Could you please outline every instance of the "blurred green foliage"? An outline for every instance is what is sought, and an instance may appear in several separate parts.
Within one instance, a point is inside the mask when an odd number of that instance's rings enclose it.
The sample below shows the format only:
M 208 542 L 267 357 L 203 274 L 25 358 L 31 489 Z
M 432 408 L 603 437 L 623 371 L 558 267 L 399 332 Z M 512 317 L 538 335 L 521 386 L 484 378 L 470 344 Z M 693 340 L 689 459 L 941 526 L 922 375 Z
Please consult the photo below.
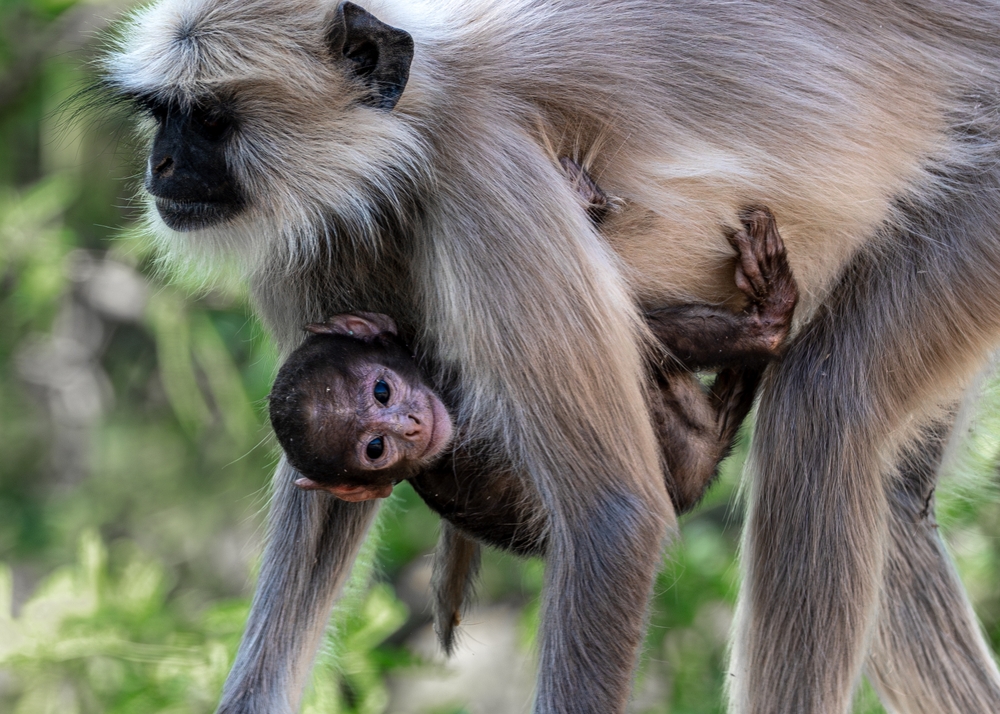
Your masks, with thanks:
M 0 713 L 212 712 L 249 609 L 251 573 L 260 543 L 267 479 L 276 459 L 263 409 L 277 355 L 235 287 L 203 288 L 158 276 L 153 255 L 133 230 L 139 210 L 132 205 L 141 163 L 122 117 L 111 111 L 76 115 L 72 94 L 91 82 L 99 35 L 118 8 L 108 3 L 71 0 L 0 0 L 0 660 Z M 738 583 L 735 556 L 740 519 L 735 497 L 741 454 L 735 455 L 703 507 L 683 523 L 683 535 L 657 582 L 649 635 L 636 688 L 636 712 L 723 712 L 724 650 Z M 434 545 L 437 521 L 406 486 L 399 488 L 381 518 L 379 547 L 370 544 L 333 624 L 338 640 L 321 653 L 303 711 L 378 714 L 388 708 L 387 673 L 420 664 L 402 645 L 410 632 L 426 623 L 427 613 L 407 609 L 393 587 Z M 995 647 L 1000 646 L 1000 511 L 994 476 L 1000 444 L 1000 396 L 993 384 L 952 467 L 964 477 L 946 482 L 939 497 L 942 526 L 948 528 L 959 566 Z M 543 569 L 540 563 L 489 553 L 479 600 L 523 604 L 524 657 L 530 650 Z M 858 696 L 858 712 L 882 711 L 869 688 Z

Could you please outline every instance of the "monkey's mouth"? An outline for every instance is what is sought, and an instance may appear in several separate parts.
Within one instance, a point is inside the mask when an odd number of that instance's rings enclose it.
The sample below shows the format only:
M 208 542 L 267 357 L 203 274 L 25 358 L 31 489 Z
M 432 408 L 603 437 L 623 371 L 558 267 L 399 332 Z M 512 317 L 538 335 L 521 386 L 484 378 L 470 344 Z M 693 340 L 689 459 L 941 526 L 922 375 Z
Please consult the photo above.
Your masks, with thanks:
M 209 227 L 230 220 L 240 212 L 242 207 L 240 203 L 178 200 L 154 196 L 156 209 L 163 222 L 171 229 L 182 232 L 190 231 Z
M 453 430 L 451 418 L 446 408 L 438 398 L 432 395 L 430 402 L 430 407 L 433 417 L 431 434 L 424 452 L 420 459 L 430 459 L 442 452 L 448 445 L 451 439 Z

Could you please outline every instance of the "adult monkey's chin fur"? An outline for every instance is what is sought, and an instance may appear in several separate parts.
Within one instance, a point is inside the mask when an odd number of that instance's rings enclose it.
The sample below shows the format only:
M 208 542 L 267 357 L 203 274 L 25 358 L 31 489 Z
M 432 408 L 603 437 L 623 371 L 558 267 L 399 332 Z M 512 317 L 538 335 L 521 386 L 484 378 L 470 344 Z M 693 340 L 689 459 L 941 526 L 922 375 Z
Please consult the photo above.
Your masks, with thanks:
M 643 398 L 642 333 L 634 306 L 736 300 L 727 234 L 745 205 L 767 205 L 776 214 L 803 297 L 800 331 L 782 362 L 765 377 L 751 459 L 751 499 L 730 697 L 739 712 L 844 713 L 864 666 L 891 707 L 903 711 L 1000 711 L 1000 677 L 936 536 L 908 514 L 897 486 L 918 488 L 935 479 L 910 466 L 929 423 L 960 393 L 1000 338 L 1000 51 L 1000 8 L 994 0 L 826 3 L 476 0 L 412 9 L 400 0 L 368 7 L 315 0 L 167 0 L 134 14 L 108 63 L 109 83 L 184 131 L 152 139 L 162 196 L 189 201 L 229 180 L 271 224 L 220 244 L 249 247 L 254 303 L 286 352 L 299 342 L 301 325 L 354 309 L 390 314 L 436 370 L 437 386 L 457 395 L 457 428 L 530 481 L 548 511 L 546 580 L 536 712 L 623 713 L 663 535 L 674 523 Z M 226 712 L 285 712 L 295 709 L 328 614 L 375 512 L 372 501 L 347 503 L 294 488 L 298 475 L 284 463 L 277 471 L 269 539 L 250 620 L 219 709 Z M 556 160 L 576 158 L 622 206 L 595 234 Z M 197 175 L 218 180 L 185 184 L 165 160 L 187 150 Z M 903 562 L 926 564 L 917 579 Z

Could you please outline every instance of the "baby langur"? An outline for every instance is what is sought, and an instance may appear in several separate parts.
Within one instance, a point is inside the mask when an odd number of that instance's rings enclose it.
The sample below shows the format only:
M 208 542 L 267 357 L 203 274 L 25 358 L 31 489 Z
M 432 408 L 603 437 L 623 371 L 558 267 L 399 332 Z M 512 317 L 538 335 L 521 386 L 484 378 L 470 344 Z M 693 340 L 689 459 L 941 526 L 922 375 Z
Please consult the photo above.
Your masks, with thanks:
M 388 497 L 394 485 L 407 478 L 434 509 L 459 527 L 488 542 L 522 552 L 539 552 L 541 535 L 530 524 L 539 520 L 520 511 L 531 501 L 515 474 L 498 474 L 467 453 L 443 399 L 428 385 L 415 359 L 397 335 L 395 322 L 386 315 L 363 312 L 339 315 L 305 328 L 311 333 L 280 370 L 270 397 L 271 422 L 291 464 L 304 476 L 296 482 L 303 489 L 322 489 L 348 502 Z M 647 313 L 651 331 L 675 359 L 650 366 L 655 387 L 649 396 L 666 467 L 667 488 L 678 511 L 690 510 L 702 496 L 752 404 L 757 381 L 767 361 L 779 356 L 797 299 L 797 291 L 773 217 L 765 208 L 745 212 L 745 228 L 730 237 L 737 251 L 736 282 L 749 301 L 740 314 L 704 305 L 673 306 Z M 706 390 L 690 371 L 696 369 L 720 369 L 711 389 Z M 577 178 L 599 191 L 584 173 Z

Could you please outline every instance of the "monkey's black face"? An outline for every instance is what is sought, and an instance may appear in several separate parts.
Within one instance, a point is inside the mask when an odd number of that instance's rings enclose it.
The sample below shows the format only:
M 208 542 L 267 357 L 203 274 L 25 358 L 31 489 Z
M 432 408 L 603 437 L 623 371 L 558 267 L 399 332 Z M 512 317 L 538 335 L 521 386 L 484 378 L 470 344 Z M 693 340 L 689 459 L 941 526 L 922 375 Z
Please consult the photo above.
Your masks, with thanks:
M 186 231 L 207 227 L 230 220 L 243 210 L 245 201 L 226 160 L 225 147 L 235 127 L 234 119 L 220 111 L 196 107 L 186 108 L 173 104 L 164 106 L 153 104 L 149 109 L 159 125 L 151 150 L 146 173 L 145 188 L 154 197 L 157 210 L 164 222 L 173 230 Z
M 167 27 L 148 33 L 137 24 L 134 36 L 108 57 L 105 87 L 155 119 L 156 131 L 148 158 L 145 185 L 164 224 L 177 231 L 193 231 L 229 223 L 252 205 L 280 217 L 279 225 L 289 226 L 284 217 L 321 215 L 358 209 L 357 191 L 368 182 L 351 183 L 369 145 L 388 141 L 395 152 L 401 132 L 390 131 L 371 134 L 358 111 L 392 112 L 406 87 L 414 51 L 413 38 L 405 31 L 386 24 L 352 2 L 292 3 L 269 3 L 193 2 L 164 0 L 147 10 L 154 23 L 169 18 Z M 322 26 L 301 17 L 328 5 L 331 12 Z M 275 33 L 261 32 L 257 24 L 273 13 Z M 296 225 L 294 241 L 317 230 L 315 225 Z M 300 87 L 311 87 L 309 100 L 302 103 Z M 331 202 L 326 191 L 334 184 L 341 188 Z M 294 203 L 290 208 L 273 195 L 279 192 Z M 391 125 L 380 115 L 377 124 L 382 127 Z M 280 185 L 280 191 L 268 190 L 271 183 Z M 321 107 L 319 115 L 308 107 Z

